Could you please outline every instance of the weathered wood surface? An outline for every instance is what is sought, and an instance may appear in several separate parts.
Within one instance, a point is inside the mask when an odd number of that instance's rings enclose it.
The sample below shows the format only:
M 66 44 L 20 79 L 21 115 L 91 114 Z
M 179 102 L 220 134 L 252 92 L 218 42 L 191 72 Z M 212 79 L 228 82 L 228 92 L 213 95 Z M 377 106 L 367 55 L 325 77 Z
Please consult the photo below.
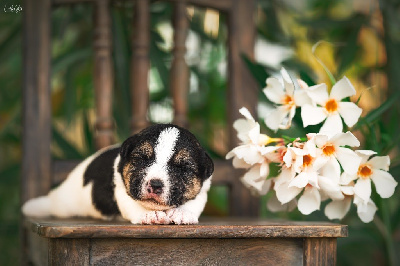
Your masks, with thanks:
M 163 238 L 298 238 L 309 237 L 313 238 L 330 237 L 347 237 L 347 226 L 338 224 L 315 222 L 303 222 L 271 221 L 251 219 L 235 219 L 231 218 L 225 219 L 204 219 L 197 225 L 134 225 L 127 222 L 108 222 L 91 219 L 32 219 L 27 220 L 27 227 L 42 237 L 55 238 Z
M 242 53 L 250 58 L 254 58 L 255 29 L 256 29 L 254 20 L 255 8 L 255 0 L 249 0 L 245 1 L 239 0 L 231 0 L 232 6 L 228 14 L 228 64 L 227 113 L 228 115 L 227 124 L 232 125 L 236 119 L 240 118 L 241 116 L 238 110 L 242 107 L 246 107 L 256 118 L 256 109 L 257 105 L 258 89 L 255 82 L 242 59 Z M 235 174 L 232 178 L 230 200 L 230 213 L 234 216 L 259 216 L 260 204 L 259 200 L 251 195 L 248 189 L 244 188 L 239 179 L 239 172 L 235 172 Z M 232 148 L 238 145 L 237 132 L 232 126 L 229 131 L 229 147 Z
M 303 255 L 304 265 L 308 266 L 315 265 L 336 265 L 336 255 L 337 243 L 336 238 L 305 238 L 303 246 L 304 253 Z
M 186 3 L 183 1 L 179 1 L 174 4 L 174 14 L 172 23 L 174 28 L 174 37 L 173 58 L 171 66 L 170 81 L 170 90 L 172 95 L 174 108 L 174 116 L 173 123 L 179 126 L 187 128 L 188 124 L 187 114 L 188 108 L 188 103 L 189 79 L 190 73 L 185 60 L 186 48 L 186 39 L 189 26 L 189 22 L 186 9 Z
M 114 140 L 113 136 L 114 122 L 112 115 L 112 108 L 113 74 L 113 70 L 111 54 L 112 53 L 111 38 L 111 17 L 109 8 L 110 4 L 110 0 L 99 0 L 95 2 L 94 9 L 94 38 L 93 42 L 94 54 L 94 82 L 96 110 L 96 142 L 96 147 L 99 149 L 113 144 Z
M 157 240 L 147 239 L 93 239 L 91 251 L 91 265 L 202 265 L 302 265 L 302 239 L 198 239 L 194 240 L 190 239 L 161 239 Z
M 29 199 L 44 194 L 50 189 L 51 181 L 51 156 L 50 152 L 51 136 L 51 113 L 50 90 L 50 53 L 51 49 L 50 42 L 50 0 L 40 0 L 36 1 L 24 1 L 23 12 L 24 25 L 23 36 L 24 67 L 23 72 L 23 118 L 22 153 L 22 170 L 21 193 L 21 203 Z
M 130 80 L 132 96 L 132 121 L 131 123 L 132 133 L 136 133 L 148 126 L 147 114 L 149 103 L 149 96 L 148 77 L 150 65 L 149 53 L 150 45 L 150 0 L 137 0 L 135 4 L 134 11 L 132 46 L 131 71 L 131 80 Z

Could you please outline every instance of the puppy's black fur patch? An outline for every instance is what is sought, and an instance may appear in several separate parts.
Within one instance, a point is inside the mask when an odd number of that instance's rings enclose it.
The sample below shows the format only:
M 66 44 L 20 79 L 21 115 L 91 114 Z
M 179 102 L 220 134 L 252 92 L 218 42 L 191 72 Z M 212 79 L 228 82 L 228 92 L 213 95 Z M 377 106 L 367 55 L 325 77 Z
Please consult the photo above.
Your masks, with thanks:
M 114 175 L 114 169 L 113 167 L 115 159 L 118 155 L 120 151 L 119 147 L 105 151 L 94 159 L 88 166 L 84 174 L 84 187 L 91 182 L 93 183 L 92 192 L 92 200 L 95 208 L 105 216 L 114 216 L 120 214 L 117 204 L 114 197 L 114 189 L 115 187 L 113 179 Z
M 171 188 L 168 206 L 178 206 L 193 198 L 185 198 L 185 195 L 192 195 L 187 190 L 192 188 L 196 184 L 202 185 L 205 180 L 212 175 L 214 169 L 213 162 L 200 145 L 194 135 L 187 130 L 175 125 L 169 124 L 158 124 L 149 127 L 137 134 L 129 138 L 122 144 L 120 153 L 121 157 L 119 168 L 119 172 L 123 175 L 124 168 L 127 164 L 131 164 L 130 171 L 130 188 L 128 192 L 135 200 L 141 200 L 141 188 L 147 167 L 154 163 L 155 159 L 155 155 L 147 156 L 140 152 L 140 147 L 147 141 L 152 147 L 156 146 L 158 138 L 161 132 L 167 128 L 172 127 L 179 129 L 179 136 L 175 146 L 175 151 L 168 163 L 168 175 L 170 176 Z M 188 160 L 183 160 L 175 161 L 174 157 L 185 148 L 190 157 Z M 198 179 L 198 182 L 194 180 L 192 179 Z

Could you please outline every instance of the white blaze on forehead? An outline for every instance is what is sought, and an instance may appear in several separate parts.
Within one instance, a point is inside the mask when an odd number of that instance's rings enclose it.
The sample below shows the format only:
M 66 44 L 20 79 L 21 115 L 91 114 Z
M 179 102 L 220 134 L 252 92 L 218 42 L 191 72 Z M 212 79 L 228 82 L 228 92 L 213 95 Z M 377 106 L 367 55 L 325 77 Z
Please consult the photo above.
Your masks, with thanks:
M 179 135 L 179 131 L 178 129 L 174 127 L 170 127 L 163 130 L 159 135 L 155 149 L 156 162 L 157 164 L 166 165 L 169 160 L 172 156 L 173 155 L 176 142 L 178 139 Z
M 153 179 L 158 179 L 162 181 L 164 185 L 163 192 L 160 196 L 166 204 L 170 195 L 170 191 L 171 185 L 170 178 L 168 172 L 168 162 L 171 158 L 175 151 L 175 146 L 177 141 L 179 137 L 179 130 L 174 127 L 170 127 L 163 130 L 158 137 L 156 145 L 154 149 L 155 153 L 155 161 L 148 169 L 142 185 L 142 195 L 146 195 L 146 187 L 149 181 Z

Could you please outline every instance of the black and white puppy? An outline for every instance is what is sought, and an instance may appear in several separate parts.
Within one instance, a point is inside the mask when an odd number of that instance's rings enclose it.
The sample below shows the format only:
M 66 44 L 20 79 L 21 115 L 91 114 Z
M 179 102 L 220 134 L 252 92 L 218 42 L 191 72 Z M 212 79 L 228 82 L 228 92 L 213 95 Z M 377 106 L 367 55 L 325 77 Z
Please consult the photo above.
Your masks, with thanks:
M 28 216 L 54 216 L 58 217 L 87 216 L 104 219 L 111 219 L 120 215 L 125 219 L 135 224 L 196 224 L 207 200 L 207 193 L 211 184 L 211 176 L 214 170 L 212 161 L 200 145 L 195 136 L 185 129 L 171 124 L 157 124 L 149 127 L 129 138 L 120 146 L 112 146 L 99 151 L 85 160 L 76 167 L 61 185 L 50 191 L 48 195 L 29 200 L 23 205 L 22 212 Z

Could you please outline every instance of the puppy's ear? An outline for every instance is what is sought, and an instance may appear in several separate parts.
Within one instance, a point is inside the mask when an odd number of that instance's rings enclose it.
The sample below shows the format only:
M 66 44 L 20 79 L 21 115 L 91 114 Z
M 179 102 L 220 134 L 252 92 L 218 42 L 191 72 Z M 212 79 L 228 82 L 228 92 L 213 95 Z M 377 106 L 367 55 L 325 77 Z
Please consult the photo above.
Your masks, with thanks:
M 214 170 L 214 164 L 212 160 L 206 152 L 204 152 L 204 158 L 203 162 L 205 169 L 205 174 L 204 179 L 206 179 L 210 177 L 213 174 Z
M 133 146 L 133 141 L 132 137 L 130 137 L 122 143 L 120 150 L 120 154 L 121 158 L 125 159 L 129 158 L 132 152 L 134 145 Z

